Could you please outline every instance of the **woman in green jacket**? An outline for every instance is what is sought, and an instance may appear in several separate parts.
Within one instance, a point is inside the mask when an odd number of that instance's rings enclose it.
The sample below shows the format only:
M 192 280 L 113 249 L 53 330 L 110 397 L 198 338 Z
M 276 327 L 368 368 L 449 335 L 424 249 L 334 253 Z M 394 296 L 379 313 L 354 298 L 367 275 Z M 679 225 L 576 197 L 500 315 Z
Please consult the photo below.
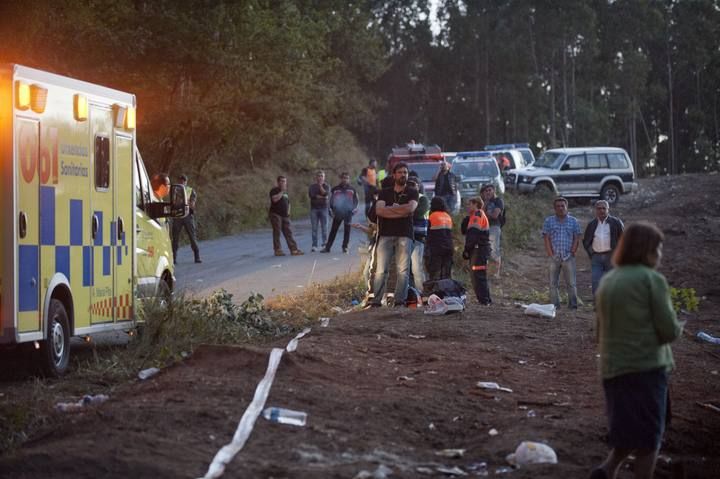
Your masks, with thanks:
M 613 257 L 615 268 L 602 279 L 597 292 L 597 311 L 600 364 L 609 428 L 608 440 L 611 450 L 606 460 L 591 473 L 591 479 L 614 479 L 624 460 L 632 453 L 636 457 L 634 468 L 636 478 L 651 478 L 665 427 L 668 391 L 668 374 L 674 366 L 670 343 L 681 335 L 683 325 L 678 321 L 671 302 L 668 284 L 664 277 L 656 271 L 661 259 L 663 235 L 655 226 L 647 223 L 637 223 L 629 226 L 622 236 Z

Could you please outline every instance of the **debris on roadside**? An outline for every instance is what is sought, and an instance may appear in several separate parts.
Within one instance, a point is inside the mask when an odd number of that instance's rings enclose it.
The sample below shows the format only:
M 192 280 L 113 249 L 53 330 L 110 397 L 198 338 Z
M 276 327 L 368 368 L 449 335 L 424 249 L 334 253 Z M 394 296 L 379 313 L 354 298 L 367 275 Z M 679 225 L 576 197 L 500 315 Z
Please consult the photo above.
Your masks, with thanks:
M 78 412 L 89 406 L 101 404 L 105 402 L 109 399 L 109 396 L 102 394 L 96 395 L 86 395 L 78 401 L 73 403 L 69 402 L 60 402 L 55 405 L 55 409 L 60 412 Z
M 506 456 L 506 460 L 512 465 L 516 467 L 532 464 L 557 464 L 557 456 L 554 450 L 549 446 L 545 444 L 531 441 L 523 441 L 518 446 L 514 452 Z
M 500 386 L 498 383 L 492 382 L 483 382 L 481 381 L 477 383 L 477 387 L 484 389 L 493 390 L 497 390 L 505 392 L 512 393 L 513 391 L 512 389 L 505 387 Z
M 459 458 L 463 457 L 466 450 L 467 449 L 445 449 L 434 452 L 438 456 L 439 456 L 451 458 Z
M 138 378 L 141 380 L 145 380 L 150 378 L 156 375 L 160 372 L 160 369 L 155 367 L 151 367 L 140 371 L 138 374 Z

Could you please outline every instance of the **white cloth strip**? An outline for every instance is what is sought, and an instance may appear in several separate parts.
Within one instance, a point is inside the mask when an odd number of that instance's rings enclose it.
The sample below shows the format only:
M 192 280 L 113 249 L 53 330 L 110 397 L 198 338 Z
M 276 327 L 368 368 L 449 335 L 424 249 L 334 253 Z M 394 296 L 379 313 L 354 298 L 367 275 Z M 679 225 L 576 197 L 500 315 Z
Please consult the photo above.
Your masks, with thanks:
M 211 479 L 220 477 L 224 472 L 226 466 L 237 454 L 243 448 L 253 429 L 256 421 L 264 408 L 278 367 L 282 356 L 285 351 L 279 348 L 273 348 L 271 352 L 265 375 L 256 388 L 253 399 L 243 415 L 241 419 L 231 442 L 225 445 L 217 452 L 206 473 L 202 479 Z M 299 340 L 311 331 L 311 328 L 306 328 L 288 343 L 285 349 L 289 352 L 296 351 Z

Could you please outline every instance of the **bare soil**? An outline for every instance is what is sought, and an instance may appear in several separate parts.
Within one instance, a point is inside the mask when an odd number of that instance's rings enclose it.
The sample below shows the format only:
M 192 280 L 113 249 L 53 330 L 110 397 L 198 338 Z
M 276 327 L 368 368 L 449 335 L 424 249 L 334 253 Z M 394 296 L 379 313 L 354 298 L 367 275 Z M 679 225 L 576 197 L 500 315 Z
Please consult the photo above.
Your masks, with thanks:
M 272 423 L 259 418 L 245 447 L 229 465 L 224 477 L 262 478 L 451 477 L 437 468 L 456 466 L 471 477 L 501 475 L 513 478 L 582 478 L 607 454 L 603 395 L 597 369 L 594 314 L 590 300 L 590 273 L 588 257 L 579 254 L 578 285 L 584 303 L 576 313 L 562 308 L 555 320 L 530 317 L 514 304 L 518 298 L 548 289 L 540 235 L 529 249 L 509 255 L 503 277 L 493 284 L 494 305 L 481 308 L 472 297 L 466 313 L 433 318 L 413 309 L 387 309 L 350 313 L 333 318 L 327 328 L 314 327 L 294 352 L 284 354 L 266 404 L 308 412 L 307 426 L 297 427 Z M 202 477 L 218 449 L 229 442 L 266 369 L 271 346 L 284 347 L 289 337 L 263 346 L 201 347 L 187 360 L 146 381 L 126 383 L 113 388 L 109 402 L 76 414 L 55 413 L 51 422 L 17 450 L 0 458 L 0 478 L 111 478 Z M 639 194 L 627 197 L 612 211 L 626 222 L 649 219 L 665 231 L 663 272 L 673 287 L 695 288 L 701 300 L 699 312 L 681 315 L 687 322 L 685 334 L 673 345 L 677 367 L 671 377 L 672 420 L 665 435 L 656 477 L 671 477 L 671 468 L 683 467 L 688 478 L 720 477 L 720 413 L 699 404 L 720 405 L 720 346 L 698 341 L 694 335 L 701 330 L 719 336 L 718 310 L 720 295 L 717 276 L 720 241 L 720 175 L 692 175 L 644 180 Z M 545 442 L 556 451 L 559 463 L 506 471 L 506 456 L 525 440 Z M 29 380 L 1 382 L 4 399 L 32 386 Z M 476 387 L 478 381 L 495 381 L 513 392 L 489 391 Z M 586 204 L 570 208 L 586 225 L 592 209 Z M 449 448 L 466 449 L 462 458 L 447 458 L 436 453 Z M 619 477 L 633 477 L 629 465 Z M 58 382 L 58 388 L 68 390 L 67 383 Z

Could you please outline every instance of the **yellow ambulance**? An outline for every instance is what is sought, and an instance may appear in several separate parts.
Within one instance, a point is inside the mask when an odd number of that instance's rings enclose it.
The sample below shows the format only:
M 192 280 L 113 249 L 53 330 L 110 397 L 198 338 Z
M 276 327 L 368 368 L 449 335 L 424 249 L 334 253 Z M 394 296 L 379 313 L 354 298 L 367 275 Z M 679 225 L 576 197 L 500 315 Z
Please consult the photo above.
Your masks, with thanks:
M 145 297 L 170 294 L 174 282 L 172 253 L 166 217 L 184 217 L 188 210 L 183 185 L 172 185 L 168 203 L 156 197 L 136 144 L 136 100 L 134 95 L 62 76 L 13 64 L 0 65 L 0 248 L 0 345 L 28 345 L 35 350 L 45 374 L 59 376 L 68 369 L 70 336 L 84 336 L 115 330 L 129 330 L 136 326 L 135 312 L 138 301 Z

